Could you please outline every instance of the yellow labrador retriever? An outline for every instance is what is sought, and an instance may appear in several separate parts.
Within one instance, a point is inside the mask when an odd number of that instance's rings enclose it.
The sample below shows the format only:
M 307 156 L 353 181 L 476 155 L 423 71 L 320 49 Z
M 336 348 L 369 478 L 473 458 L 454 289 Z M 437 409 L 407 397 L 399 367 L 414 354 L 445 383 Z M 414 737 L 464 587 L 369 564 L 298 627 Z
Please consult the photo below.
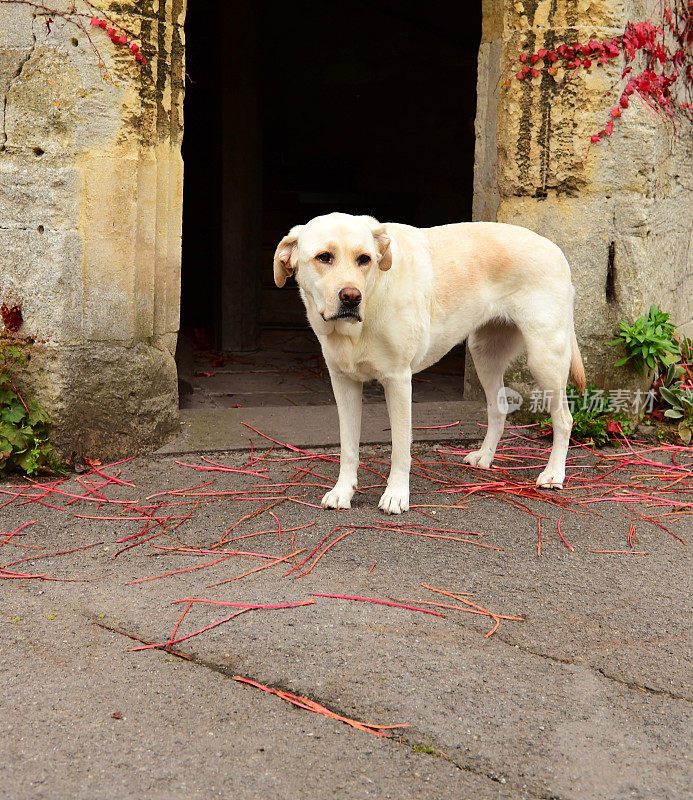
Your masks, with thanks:
M 379 507 L 389 515 L 408 511 L 411 434 L 411 375 L 435 363 L 455 345 L 466 339 L 487 398 L 488 428 L 480 449 L 467 455 L 465 462 L 488 469 L 492 463 L 505 423 L 503 376 L 508 365 L 524 346 L 532 374 L 549 396 L 554 438 L 548 464 L 537 480 L 538 487 L 562 488 L 572 420 L 564 394 L 569 375 L 581 391 L 586 380 L 573 326 L 573 290 L 568 262 L 557 245 L 520 226 L 485 222 L 453 224 L 424 229 L 398 224 L 381 224 L 371 217 L 332 213 L 295 227 L 279 242 L 274 259 L 274 280 L 279 287 L 295 272 L 311 326 L 320 342 L 328 366 L 339 413 L 341 449 L 338 483 L 321 499 L 324 508 L 349 508 L 358 480 L 362 382 L 376 379 L 383 385 L 391 423 L 392 437 L 392 467 Z

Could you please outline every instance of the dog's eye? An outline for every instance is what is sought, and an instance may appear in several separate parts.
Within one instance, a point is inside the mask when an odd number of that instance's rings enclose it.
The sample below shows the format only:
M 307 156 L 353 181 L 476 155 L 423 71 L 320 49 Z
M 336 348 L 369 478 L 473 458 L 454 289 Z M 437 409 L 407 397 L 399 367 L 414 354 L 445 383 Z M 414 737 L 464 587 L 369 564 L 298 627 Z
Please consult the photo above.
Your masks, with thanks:
M 370 256 L 366 254 L 362 254 L 357 258 L 357 262 L 359 266 L 364 266 L 370 263 L 371 262 L 371 258 Z
M 331 262 L 332 258 L 331 254 L 328 252 L 324 252 L 317 254 L 316 259 L 323 263 L 328 264 Z

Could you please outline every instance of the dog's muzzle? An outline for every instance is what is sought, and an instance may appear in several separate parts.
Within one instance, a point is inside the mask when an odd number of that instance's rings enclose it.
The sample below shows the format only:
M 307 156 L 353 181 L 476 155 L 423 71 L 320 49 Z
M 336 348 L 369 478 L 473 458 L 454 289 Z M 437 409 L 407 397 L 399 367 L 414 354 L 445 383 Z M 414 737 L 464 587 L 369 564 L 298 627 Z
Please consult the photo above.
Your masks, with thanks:
M 337 320 L 351 320 L 361 322 L 362 320 L 361 316 L 358 309 L 348 308 L 342 306 L 337 313 L 332 319 Z
M 362 293 L 355 287 L 344 287 L 339 291 L 338 295 L 340 302 L 340 306 L 336 314 L 329 318 L 322 317 L 327 321 L 349 320 L 361 322 L 362 320 L 359 310 L 362 300 Z
M 325 321 L 331 321 L 348 320 L 356 322 L 362 322 L 362 318 L 359 312 L 358 308 L 347 308 L 342 305 L 339 309 L 336 314 L 330 317 L 326 317 L 321 314 L 321 315 Z
M 359 308 L 362 301 L 362 293 L 355 287 L 348 286 L 341 289 L 338 295 L 341 305 L 334 319 L 349 319 L 361 322 L 361 317 L 359 312 Z

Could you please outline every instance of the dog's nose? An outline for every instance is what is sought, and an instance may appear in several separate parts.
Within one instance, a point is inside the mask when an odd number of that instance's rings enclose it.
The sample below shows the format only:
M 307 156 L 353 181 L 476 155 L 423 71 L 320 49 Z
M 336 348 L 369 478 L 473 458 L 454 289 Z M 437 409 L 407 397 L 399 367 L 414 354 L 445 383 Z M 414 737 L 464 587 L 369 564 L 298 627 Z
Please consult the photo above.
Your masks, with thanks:
M 353 308 L 359 305 L 362 299 L 362 295 L 358 289 L 354 287 L 343 287 L 340 291 L 338 296 L 343 305 L 349 308 Z

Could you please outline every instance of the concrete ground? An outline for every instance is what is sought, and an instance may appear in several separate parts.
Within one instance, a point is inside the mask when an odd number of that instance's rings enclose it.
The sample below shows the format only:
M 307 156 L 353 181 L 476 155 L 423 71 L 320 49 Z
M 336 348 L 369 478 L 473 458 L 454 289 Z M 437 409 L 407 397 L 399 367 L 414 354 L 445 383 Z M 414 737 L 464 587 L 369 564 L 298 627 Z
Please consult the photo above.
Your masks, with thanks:
M 529 492 L 544 453 L 529 451 L 503 474 L 456 466 L 462 455 L 448 452 L 444 468 L 439 452 L 480 439 L 478 425 L 424 432 L 443 441 L 416 442 L 414 455 L 431 470 L 428 477 L 414 477 L 412 501 L 420 510 L 393 519 L 376 511 L 382 478 L 363 469 L 361 493 L 350 511 L 329 512 L 314 508 L 338 465 L 316 459 L 286 500 L 282 487 L 305 462 L 258 462 L 255 476 L 190 468 L 211 466 L 203 457 L 237 469 L 248 463 L 247 430 L 229 433 L 239 419 L 188 420 L 187 434 L 157 454 L 105 470 L 125 482 L 102 489 L 108 500 L 138 500 L 137 508 L 167 501 L 155 514 L 180 517 L 119 545 L 114 540 L 137 534 L 146 523 L 132 505 L 100 504 L 53 493 L 40 500 L 65 510 L 17 500 L 0 509 L 0 531 L 8 534 L 24 523 L 37 521 L 0 546 L 4 568 L 53 579 L 3 579 L 0 742 L 0 795 L 14 800 L 52 798 L 282 798 L 372 798 L 458 800 L 687 798 L 692 796 L 688 761 L 691 739 L 691 573 L 688 547 L 652 523 L 636 519 L 637 555 L 588 552 L 592 550 L 630 550 L 626 537 L 635 512 L 649 514 L 645 507 L 606 502 L 578 506 L 579 490 L 549 497 L 573 498 L 562 508 L 525 495 L 520 502 L 543 517 L 540 556 L 536 518 L 489 489 L 490 482 L 508 478 Z M 213 547 L 234 524 L 228 540 L 262 531 L 258 536 L 229 541 L 220 549 L 286 557 L 294 548 L 302 559 L 337 526 L 371 526 L 378 523 L 441 528 L 442 539 L 379 529 L 356 530 L 336 543 L 305 577 L 284 576 L 294 559 L 215 587 L 211 586 L 268 563 L 267 559 L 232 555 L 215 565 L 141 583 L 130 582 L 223 558 Z M 167 642 L 184 606 L 172 602 L 186 598 L 253 604 L 316 603 L 287 609 L 255 610 L 174 646 L 185 658 L 160 650 L 130 651 L 143 642 Z M 236 675 L 307 697 L 346 717 L 374 724 L 406 724 L 384 739 L 288 703 L 234 679 Z M 334 439 L 334 420 L 286 408 L 283 422 L 295 446 Z M 579 461 L 583 451 L 574 447 L 569 471 L 576 483 L 585 478 L 604 480 L 603 496 L 611 496 L 608 459 Z M 233 608 L 196 603 L 182 622 L 177 635 L 187 635 L 234 612 Z M 495 634 L 489 616 L 425 605 L 428 601 L 464 605 L 421 585 L 447 590 L 493 612 L 525 621 L 502 620 Z M 319 597 L 316 593 L 388 599 L 446 614 L 442 617 L 385 605 Z M 434 493 L 446 468 L 460 487 L 486 486 L 452 509 L 460 494 Z M 457 421 L 452 405 L 420 406 L 420 422 L 435 425 Z M 375 442 L 363 450 L 364 465 L 385 472 L 390 449 Z M 670 531 L 686 540 L 690 517 L 680 514 L 665 521 Z M 282 424 L 249 409 L 243 418 L 255 427 Z M 239 522 L 269 501 L 246 499 L 250 496 L 285 497 L 276 506 Z M 230 449 L 211 456 L 210 423 Z M 57 488 L 70 494 L 86 493 L 75 476 Z M 184 546 L 215 550 L 213 554 L 155 549 Z M 299 457 L 277 446 L 268 458 Z M 269 444 L 251 431 L 255 454 Z M 116 556 L 120 549 L 158 533 L 162 534 Z M 36 556 L 95 545 L 66 555 Z

